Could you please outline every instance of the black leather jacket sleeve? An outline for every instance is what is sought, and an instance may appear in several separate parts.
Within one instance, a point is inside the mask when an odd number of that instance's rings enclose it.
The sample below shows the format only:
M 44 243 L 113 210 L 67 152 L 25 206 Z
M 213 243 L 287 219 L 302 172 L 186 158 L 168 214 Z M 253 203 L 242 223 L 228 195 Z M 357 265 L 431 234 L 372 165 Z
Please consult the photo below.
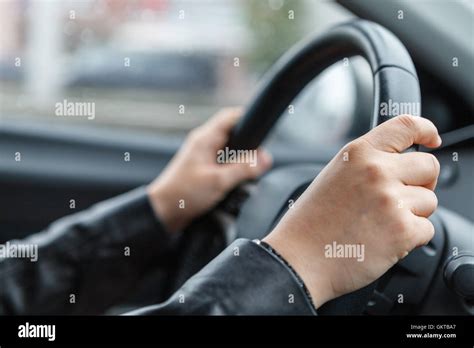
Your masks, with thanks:
M 25 258 L 0 258 L 0 314 L 92 314 L 101 312 L 127 295 L 157 258 L 165 258 L 167 253 L 172 251 L 174 242 L 170 234 L 166 232 L 154 215 L 144 188 L 140 188 L 97 204 L 85 211 L 57 220 L 45 230 L 22 240 L 10 241 L 9 245 L 37 246 L 37 261 L 33 262 Z
M 200 271 L 190 279 L 164 303 L 150 306 L 128 313 L 130 315 L 274 315 L 316 315 L 316 311 L 300 279 L 282 259 L 253 242 L 245 239 L 238 239 Z
M 26 315 L 37 314 L 87 314 L 100 313 L 127 296 L 142 276 L 161 259 L 166 264 L 167 257 L 177 253 L 175 241 L 155 217 L 144 189 L 141 188 L 98 204 L 87 210 L 58 220 L 45 230 L 20 241 L 10 241 L 10 245 L 37 245 L 37 258 L 35 262 L 22 258 L 0 258 L 0 314 Z M 279 257 L 257 244 L 248 240 L 241 239 L 236 241 L 187 282 L 165 303 L 144 308 L 131 314 L 202 314 L 316 314 L 299 278 Z

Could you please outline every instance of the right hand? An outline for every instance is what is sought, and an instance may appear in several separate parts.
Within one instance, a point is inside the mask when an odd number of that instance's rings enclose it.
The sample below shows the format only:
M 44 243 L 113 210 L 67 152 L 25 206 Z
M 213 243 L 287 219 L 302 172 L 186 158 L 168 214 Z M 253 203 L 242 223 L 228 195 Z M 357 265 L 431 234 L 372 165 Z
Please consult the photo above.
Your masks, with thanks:
M 402 115 L 387 121 L 345 146 L 320 173 L 273 230 L 264 240 L 283 256 L 303 279 L 317 307 L 334 298 L 361 288 L 377 279 L 413 249 L 429 242 L 434 234 L 434 227 L 428 218 L 437 207 L 437 199 L 434 192 L 440 167 L 436 158 L 431 154 L 419 152 L 400 153 L 415 143 L 435 149 L 442 143 L 436 128 L 428 119 L 406 115 Z M 325 248 L 331 248 L 334 242 L 338 245 L 364 245 L 363 262 L 352 257 L 332 258 L 325 256 Z

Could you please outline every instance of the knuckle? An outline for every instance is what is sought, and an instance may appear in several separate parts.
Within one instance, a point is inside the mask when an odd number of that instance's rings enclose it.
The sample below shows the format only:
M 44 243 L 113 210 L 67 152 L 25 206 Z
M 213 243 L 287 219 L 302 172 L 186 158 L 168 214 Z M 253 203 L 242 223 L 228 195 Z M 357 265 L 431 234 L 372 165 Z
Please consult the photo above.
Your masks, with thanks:
M 410 235 L 411 231 L 411 227 L 407 218 L 400 215 L 396 219 L 394 223 L 394 226 L 395 232 L 402 240 L 406 240 L 408 235 Z
M 355 140 L 348 143 L 343 147 L 343 151 L 349 152 L 352 151 L 356 150 L 360 145 L 358 140 Z
M 395 231 L 397 238 L 395 244 L 397 248 L 397 256 L 399 260 L 405 257 L 409 251 L 413 249 L 414 245 L 412 233 L 407 222 L 399 221 L 397 231 Z
M 426 233 L 427 231 L 427 239 L 426 243 L 428 243 L 434 236 L 435 232 L 435 228 L 432 222 L 428 220 L 428 227 Z
M 408 137 L 411 138 L 414 134 L 415 136 L 420 133 L 419 120 L 414 116 L 404 114 L 397 117 L 396 120 L 400 126 L 406 130 L 407 131 L 403 132 L 404 136 L 408 138 Z
M 438 200 L 437 196 L 433 191 L 429 191 L 430 193 L 430 204 L 432 209 L 430 210 L 435 211 L 438 206 Z
M 199 127 L 197 127 L 193 129 L 188 133 L 188 140 L 193 142 L 200 138 L 199 133 Z
M 400 260 L 406 257 L 411 249 L 411 248 L 408 247 L 404 245 L 401 245 L 399 249 L 398 247 L 397 253 L 397 257 L 399 261 Z
M 438 160 L 435 155 L 431 154 L 429 154 L 432 164 L 433 168 L 433 172 L 437 178 L 438 174 L 439 176 L 440 170 L 440 164 Z
M 420 235 L 421 233 L 423 237 L 422 237 L 420 242 L 419 245 L 427 245 L 432 239 L 434 237 L 435 231 L 434 225 L 427 219 L 426 218 L 427 224 L 426 222 L 426 227 L 424 227 L 422 231 L 419 231 Z
M 399 241 L 400 251 L 402 254 L 400 258 L 406 257 L 406 253 L 412 250 L 416 247 L 417 242 L 416 237 L 416 233 L 412 230 L 414 229 L 410 228 L 409 224 L 404 224 L 406 225 L 405 229 L 400 232 L 400 239 Z
M 418 126 L 417 119 L 413 116 L 406 114 L 404 114 L 397 117 L 396 118 L 397 122 L 403 126 L 410 129 L 417 129 Z
M 379 191 L 377 200 L 378 202 L 379 207 L 384 210 L 390 209 L 394 207 L 396 203 L 396 199 L 394 195 L 390 191 L 386 189 L 384 191 L 383 189 Z
M 353 158 L 357 158 L 361 157 L 360 154 L 364 149 L 366 145 L 366 143 L 362 138 L 358 138 L 348 143 L 342 148 L 341 153 L 349 155 L 351 159 Z
M 341 155 L 345 157 L 343 158 L 348 158 L 348 156 L 352 157 L 354 153 L 357 153 L 357 144 L 354 143 L 354 141 L 349 143 L 348 143 L 345 145 L 343 147 L 340 152 Z
M 204 132 L 202 125 L 191 130 L 188 134 L 188 138 L 189 142 L 195 145 L 196 145 L 202 142 L 202 140 L 206 138 Z
M 375 161 L 371 160 L 368 160 L 364 165 L 364 172 L 368 181 L 374 183 L 374 182 L 378 182 L 383 179 L 385 178 L 385 172 L 381 164 Z

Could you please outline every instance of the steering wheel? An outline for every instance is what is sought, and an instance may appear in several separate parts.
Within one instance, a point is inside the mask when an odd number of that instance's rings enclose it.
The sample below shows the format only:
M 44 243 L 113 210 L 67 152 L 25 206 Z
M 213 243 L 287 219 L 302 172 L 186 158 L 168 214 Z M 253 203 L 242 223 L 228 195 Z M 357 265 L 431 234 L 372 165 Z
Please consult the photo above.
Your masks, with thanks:
M 381 115 L 379 108 L 383 103 L 403 105 L 421 105 L 420 89 L 417 74 L 411 58 L 402 43 L 390 32 L 381 26 L 370 21 L 359 20 L 339 25 L 320 36 L 298 44 L 279 60 L 265 76 L 260 90 L 248 108 L 240 123 L 235 126 L 227 147 L 237 150 L 247 150 L 256 149 L 263 141 L 290 103 L 309 82 L 330 65 L 345 58 L 361 54 L 368 62 L 372 72 L 374 83 L 374 102 L 371 126 L 374 127 L 390 118 L 398 115 Z M 255 193 L 242 205 L 240 217 L 237 222 L 237 237 L 253 239 L 261 239 L 267 234 L 285 212 L 289 202 L 297 199 L 322 168 L 312 165 L 294 165 L 269 173 L 259 182 Z M 353 293 L 330 302 L 318 310 L 321 314 L 361 314 L 375 289 L 375 283 Z
M 336 26 L 322 35 L 302 42 L 293 48 L 278 61 L 265 76 L 259 92 L 250 104 L 244 116 L 233 130 L 227 146 L 235 150 L 252 150 L 259 146 L 291 102 L 305 86 L 326 68 L 337 61 L 357 55 L 364 57 L 370 65 L 374 83 L 374 101 L 371 127 L 375 127 L 396 114 L 382 115 L 379 109 L 383 104 L 408 103 L 399 105 L 421 105 L 420 87 L 415 67 L 405 47 L 393 34 L 378 24 L 363 20 L 357 20 Z M 318 314 L 390 314 L 400 290 L 404 293 L 405 302 L 420 313 L 429 314 L 459 314 L 474 313 L 474 308 L 470 304 L 474 299 L 474 283 L 470 276 L 474 268 L 474 254 L 472 246 L 472 223 L 445 209 L 440 208 L 430 217 L 436 232 L 430 243 L 413 251 L 378 280 L 364 288 L 331 301 L 318 309 Z M 302 164 L 278 168 L 264 175 L 256 184 L 243 185 L 234 190 L 212 213 L 195 222 L 193 228 L 200 229 L 199 233 L 188 233 L 183 240 L 182 251 L 184 263 L 175 280 L 175 288 L 201 268 L 236 238 L 261 239 L 270 232 L 289 207 L 320 172 L 321 166 L 309 164 Z M 225 234 L 217 234 L 210 231 L 217 224 L 224 227 Z M 460 255 L 450 259 L 446 250 L 459 249 Z

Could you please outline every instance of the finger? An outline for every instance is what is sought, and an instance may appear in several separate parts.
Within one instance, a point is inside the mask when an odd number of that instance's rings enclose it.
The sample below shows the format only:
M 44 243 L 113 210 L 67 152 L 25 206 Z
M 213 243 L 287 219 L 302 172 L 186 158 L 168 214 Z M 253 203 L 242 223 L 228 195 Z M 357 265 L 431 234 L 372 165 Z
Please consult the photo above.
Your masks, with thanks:
M 396 162 L 397 166 L 393 169 L 397 174 L 398 178 L 406 185 L 423 186 L 434 191 L 440 171 L 440 164 L 436 157 L 432 154 L 420 152 L 407 152 L 409 153 L 397 154 L 392 156 L 397 156 Z
M 229 107 L 231 108 L 226 108 L 219 111 L 204 124 L 200 127 L 202 135 L 208 145 L 217 150 L 225 146 L 229 138 L 229 134 L 232 129 L 237 123 L 241 117 L 243 109 L 238 107 Z
M 224 108 L 219 111 L 212 117 L 206 122 L 204 126 L 209 128 L 219 133 L 227 135 L 236 124 L 242 115 L 244 109 L 240 107 L 230 107 L 228 108 Z
M 429 217 L 436 209 L 438 204 L 438 200 L 434 192 L 426 188 L 418 186 L 405 186 L 403 190 L 403 198 L 401 206 L 406 207 L 415 215 L 421 217 Z
M 377 149 L 390 152 L 402 152 L 414 144 L 418 144 L 433 148 L 440 146 L 441 142 L 437 129 L 432 122 L 425 118 L 408 115 L 401 115 L 387 121 L 376 127 L 362 137 L 373 145 Z
M 213 150 L 218 150 L 225 146 L 228 141 L 230 131 L 235 125 L 241 117 L 242 113 L 242 108 L 236 107 L 232 107 L 223 109 L 218 112 L 205 123 L 196 129 L 197 137 Z
M 413 216 L 413 220 L 414 242 L 415 247 L 417 247 L 428 244 L 433 237 L 435 232 L 434 226 L 426 217 Z
M 268 152 L 262 148 L 257 149 L 257 154 L 255 163 L 234 163 L 224 164 L 220 170 L 222 171 L 224 185 L 226 190 L 229 190 L 236 186 L 243 181 L 255 179 L 262 175 L 264 173 L 271 167 L 272 163 L 272 158 L 269 152 Z M 254 150 L 247 150 L 250 151 L 256 151 Z

